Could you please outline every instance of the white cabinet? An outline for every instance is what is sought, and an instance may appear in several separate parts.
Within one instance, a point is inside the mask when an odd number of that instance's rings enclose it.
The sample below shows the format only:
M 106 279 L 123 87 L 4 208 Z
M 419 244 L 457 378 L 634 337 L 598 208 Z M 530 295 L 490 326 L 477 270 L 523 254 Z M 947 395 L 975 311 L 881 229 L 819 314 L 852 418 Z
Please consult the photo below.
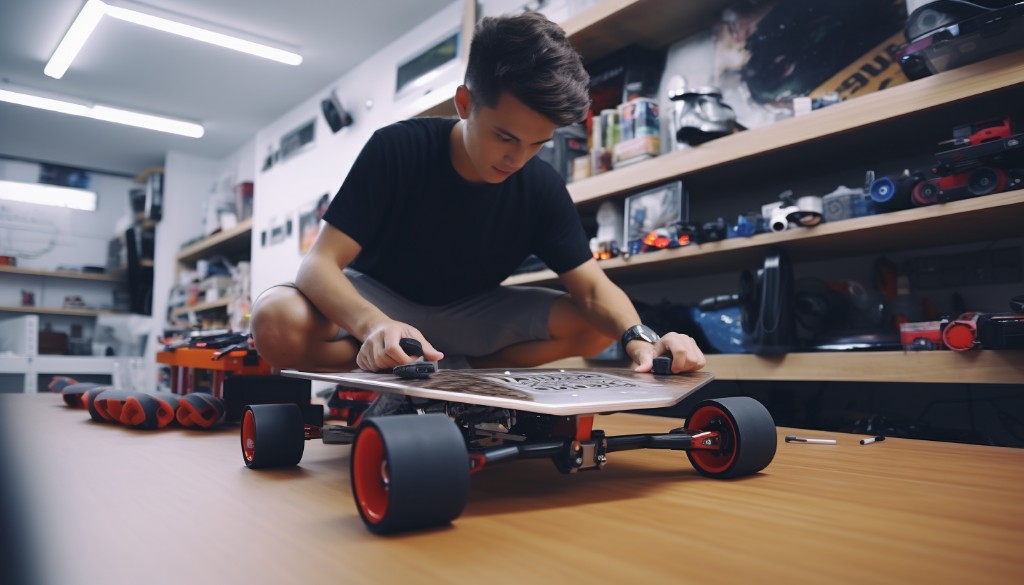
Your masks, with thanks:
M 14 393 L 18 392 L 33 393 L 38 392 L 49 377 L 55 375 L 91 375 L 112 376 L 116 366 L 118 357 L 40 355 L 38 349 L 39 315 L 30 314 L 7 318 L 0 318 L 0 393 Z

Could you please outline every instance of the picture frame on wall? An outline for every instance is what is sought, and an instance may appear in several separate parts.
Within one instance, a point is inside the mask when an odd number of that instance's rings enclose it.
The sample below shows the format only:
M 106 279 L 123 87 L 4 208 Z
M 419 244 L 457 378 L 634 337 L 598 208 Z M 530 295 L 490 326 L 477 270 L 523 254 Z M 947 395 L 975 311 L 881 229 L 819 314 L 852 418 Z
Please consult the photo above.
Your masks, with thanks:
M 688 221 L 688 200 L 682 181 L 673 181 L 626 197 L 624 205 L 624 233 L 627 247 L 630 242 L 643 239 L 648 233 L 657 229 Z

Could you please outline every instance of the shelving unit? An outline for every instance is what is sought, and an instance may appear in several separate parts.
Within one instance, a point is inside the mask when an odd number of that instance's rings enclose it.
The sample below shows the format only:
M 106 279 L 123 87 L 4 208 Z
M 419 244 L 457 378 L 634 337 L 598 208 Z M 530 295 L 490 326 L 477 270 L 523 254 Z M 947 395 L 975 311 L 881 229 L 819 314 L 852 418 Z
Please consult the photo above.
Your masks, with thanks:
M 124 274 L 91 273 L 64 271 L 53 271 L 2 265 L 0 269 L 0 278 L 4 275 L 21 276 L 46 280 L 73 280 L 114 283 L 119 284 L 124 282 Z M 0 305 L 0 313 L 23 313 L 87 317 L 94 317 L 101 314 L 121 314 L 115 311 L 85 308 L 71 308 L 36 306 Z
M 232 297 L 225 297 L 214 301 L 196 304 L 172 309 L 171 316 L 175 318 L 192 313 L 201 313 L 221 309 L 225 309 L 235 299 Z
M 1024 351 L 976 351 L 961 353 L 948 351 L 904 352 L 840 352 L 792 353 L 780 356 L 761 356 L 745 354 L 720 354 L 707 356 L 707 371 L 714 372 L 716 380 L 735 381 L 808 381 L 831 382 L 878 382 L 988 384 L 1021 384 L 1024 379 Z M 582 368 L 607 367 L 610 363 L 574 358 L 554 362 L 545 366 L 555 368 Z
M 1024 51 L 1019 51 L 869 94 L 801 116 L 738 133 L 569 184 L 567 189 L 576 205 L 587 207 L 677 179 L 705 187 L 696 202 L 715 197 L 716 189 L 731 197 L 737 187 L 756 183 L 754 178 L 770 174 L 777 177 L 850 159 L 865 160 L 880 152 L 899 154 L 905 146 L 934 145 L 948 134 L 951 118 L 989 115 L 1024 101 Z M 1024 191 L 1015 191 L 950 203 L 823 224 L 813 228 L 759 235 L 600 261 L 607 274 L 619 284 L 736 271 L 758 265 L 768 247 L 782 246 L 796 263 L 921 248 L 932 243 L 943 246 L 1022 236 Z M 1007 383 L 1024 384 L 1024 351 L 980 351 L 961 354 L 950 352 L 871 352 L 797 353 L 771 358 L 752 355 L 708 355 L 708 368 L 723 380 Z M 725 0 L 678 2 L 671 0 L 605 0 L 561 23 L 575 47 L 589 63 L 634 43 L 657 50 L 710 26 L 730 3 Z M 557 284 L 556 273 L 549 270 L 511 276 L 503 284 Z M 602 363 L 577 359 L 555 362 L 554 367 L 593 367 Z
M 178 252 L 176 259 L 179 264 L 194 264 L 197 260 L 217 254 L 232 256 L 244 252 L 247 256 L 251 245 L 250 240 L 252 229 L 252 217 L 240 222 L 230 229 L 218 232 L 204 239 L 189 245 Z
M 33 306 L 4 306 L 0 305 L 0 312 L 25 313 L 45 315 L 75 316 L 80 317 L 94 317 L 105 314 L 116 315 L 128 313 L 90 309 L 52 308 Z
M 1021 220 L 1024 216 L 1024 189 L 977 198 L 822 224 L 813 228 L 761 234 L 748 238 L 738 238 L 600 261 L 604 271 L 617 280 L 630 281 L 649 279 L 665 273 L 710 273 L 736 270 L 757 263 L 767 246 L 783 246 L 795 261 L 810 261 L 914 248 L 938 233 L 943 234 L 943 245 L 1022 235 Z M 503 284 L 552 284 L 558 279 L 552 270 L 510 276 Z
M 117 274 L 73 273 L 63 270 L 38 270 L 34 268 L 24 268 L 16 266 L 6 266 L 0 265 L 0 274 L 17 275 L 23 275 L 31 277 L 44 277 L 56 279 L 64 279 L 88 281 L 99 281 L 104 282 L 119 283 L 124 281 L 123 276 Z
M 857 141 L 865 134 L 888 122 L 922 116 L 930 111 L 998 92 L 1024 88 L 1024 51 L 1005 55 L 847 101 L 827 108 L 714 140 L 692 149 L 671 153 L 570 184 L 568 188 L 575 203 L 595 202 L 687 175 L 725 165 L 735 165 L 745 160 L 799 147 L 818 149 L 840 148 L 839 142 Z
M 249 259 L 251 250 L 252 218 L 247 218 L 230 229 L 218 232 L 206 238 L 188 245 L 176 254 L 177 269 L 192 268 L 200 260 L 216 256 L 223 256 L 234 262 Z M 175 319 L 192 314 L 218 315 L 227 313 L 228 307 L 237 299 L 228 296 L 212 301 L 172 308 L 170 312 L 171 319 Z

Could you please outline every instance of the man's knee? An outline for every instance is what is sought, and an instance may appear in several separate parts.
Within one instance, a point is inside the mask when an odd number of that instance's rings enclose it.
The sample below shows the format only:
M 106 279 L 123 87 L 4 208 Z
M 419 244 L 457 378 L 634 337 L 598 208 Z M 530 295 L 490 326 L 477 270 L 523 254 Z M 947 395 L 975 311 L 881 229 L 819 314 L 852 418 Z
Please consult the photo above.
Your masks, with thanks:
M 279 368 L 292 367 L 300 362 L 306 351 L 312 315 L 308 301 L 295 289 L 287 287 L 276 287 L 265 292 L 255 305 L 250 321 L 250 328 L 255 346 L 260 355 L 270 363 Z

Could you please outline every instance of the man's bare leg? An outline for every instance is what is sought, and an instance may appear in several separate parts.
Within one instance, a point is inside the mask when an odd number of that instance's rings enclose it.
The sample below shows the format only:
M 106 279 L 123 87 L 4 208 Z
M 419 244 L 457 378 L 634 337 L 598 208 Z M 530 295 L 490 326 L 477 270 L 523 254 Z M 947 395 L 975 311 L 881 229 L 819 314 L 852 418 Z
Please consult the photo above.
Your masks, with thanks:
M 325 318 L 298 289 L 287 286 L 277 286 L 265 291 L 257 300 L 252 311 L 251 328 L 255 346 L 260 355 L 276 368 L 326 372 L 350 370 L 356 368 L 355 358 L 358 351 L 356 343 L 350 339 L 336 340 L 340 328 Z
M 481 368 L 498 367 L 534 367 L 565 358 L 579 356 L 589 357 L 598 354 L 616 340 L 593 328 L 569 296 L 565 295 L 559 298 L 553 303 L 548 324 L 551 339 L 525 342 L 513 345 L 486 356 L 469 358 L 470 365 Z

